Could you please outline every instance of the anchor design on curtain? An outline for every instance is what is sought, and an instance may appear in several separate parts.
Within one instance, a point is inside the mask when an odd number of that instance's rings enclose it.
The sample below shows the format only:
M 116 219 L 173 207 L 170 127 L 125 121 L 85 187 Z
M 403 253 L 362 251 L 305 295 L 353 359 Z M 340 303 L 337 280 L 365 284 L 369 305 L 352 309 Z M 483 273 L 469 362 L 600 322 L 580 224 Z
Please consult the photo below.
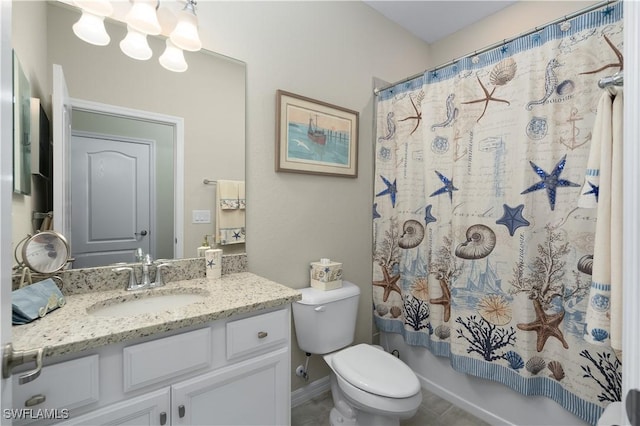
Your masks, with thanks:
M 578 198 L 589 189 L 585 176 L 597 103 L 602 93 L 596 79 L 622 67 L 622 1 L 516 40 L 475 57 L 462 59 L 451 65 L 380 92 L 377 101 L 376 171 L 373 206 L 374 227 L 373 284 L 374 319 L 379 330 L 402 334 L 408 344 L 424 346 L 437 355 L 451 358 L 452 369 L 500 382 L 523 394 L 548 396 L 588 423 L 594 424 L 608 403 L 621 399 L 621 357 L 612 350 L 604 334 L 585 339 L 585 319 L 589 296 L 597 214 L 596 208 L 577 208 Z M 606 189 L 596 188 L 591 196 L 598 197 Z

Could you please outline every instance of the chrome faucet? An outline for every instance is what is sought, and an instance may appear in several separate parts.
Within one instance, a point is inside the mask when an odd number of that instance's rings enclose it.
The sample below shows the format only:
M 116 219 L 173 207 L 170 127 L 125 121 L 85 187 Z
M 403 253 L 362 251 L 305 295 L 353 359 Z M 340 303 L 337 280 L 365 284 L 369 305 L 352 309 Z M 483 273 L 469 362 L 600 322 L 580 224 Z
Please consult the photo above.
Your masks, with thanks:
M 162 271 L 166 268 L 173 266 L 168 263 L 161 263 L 156 266 L 156 274 L 154 283 L 151 281 L 150 274 L 150 267 L 154 265 L 151 254 L 147 254 L 143 256 L 142 267 L 142 274 L 140 282 L 138 283 L 133 267 L 127 266 L 115 268 L 112 270 L 115 272 L 129 271 L 129 280 L 125 289 L 129 291 L 136 290 L 165 286 L 165 282 Z

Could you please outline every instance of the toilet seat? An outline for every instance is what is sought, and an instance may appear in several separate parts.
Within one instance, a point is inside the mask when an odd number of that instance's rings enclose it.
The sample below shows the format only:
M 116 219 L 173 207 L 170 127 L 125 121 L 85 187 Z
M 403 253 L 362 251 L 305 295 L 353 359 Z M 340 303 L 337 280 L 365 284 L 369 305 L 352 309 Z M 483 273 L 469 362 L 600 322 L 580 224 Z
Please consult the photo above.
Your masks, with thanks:
M 331 366 L 340 378 L 357 388 L 375 395 L 391 398 L 408 398 L 414 396 L 420 392 L 420 384 L 416 376 L 410 368 L 399 359 L 388 353 L 367 344 L 360 344 L 342 350 L 334 354 L 331 358 Z

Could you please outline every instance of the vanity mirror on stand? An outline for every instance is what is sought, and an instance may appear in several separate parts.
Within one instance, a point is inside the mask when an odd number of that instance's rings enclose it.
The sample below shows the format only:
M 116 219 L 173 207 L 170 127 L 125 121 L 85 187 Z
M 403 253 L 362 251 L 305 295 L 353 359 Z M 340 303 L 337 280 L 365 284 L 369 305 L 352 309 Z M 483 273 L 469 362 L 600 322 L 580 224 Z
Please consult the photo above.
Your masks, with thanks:
M 32 284 L 33 280 L 32 275 L 36 274 L 37 280 L 51 278 L 58 281 L 61 289 L 64 285 L 62 279 L 55 274 L 65 268 L 66 265 L 73 261 L 70 255 L 70 250 L 66 238 L 62 235 L 54 231 L 39 232 L 34 235 L 28 235 L 15 246 L 14 254 L 16 265 L 13 269 L 20 272 L 21 276 L 19 287 Z M 20 250 L 21 256 L 17 256 Z

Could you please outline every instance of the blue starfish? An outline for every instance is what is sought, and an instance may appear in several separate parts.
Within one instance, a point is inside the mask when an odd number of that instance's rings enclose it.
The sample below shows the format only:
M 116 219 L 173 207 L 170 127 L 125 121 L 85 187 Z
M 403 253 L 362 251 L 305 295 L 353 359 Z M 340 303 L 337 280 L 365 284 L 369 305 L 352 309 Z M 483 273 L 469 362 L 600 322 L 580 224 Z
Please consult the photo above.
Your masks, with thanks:
M 425 222 L 428 226 L 429 223 L 436 222 L 437 219 L 432 215 L 431 211 L 433 206 L 432 205 L 428 205 L 425 209 Z
M 396 197 L 397 191 L 396 182 L 395 178 L 392 184 L 388 179 L 381 175 L 381 178 L 387 187 L 387 188 L 380 192 L 381 193 L 376 194 L 376 196 L 389 195 L 391 200 L 392 206 L 393 207 L 395 207 Z
M 545 188 L 546 190 L 552 212 L 555 208 L 556 192 L 557 187 L 577 187 L 581 186 L 577 184 L 564 179 L 560 179 L 559 177 L 563 170 L 566 162 L 566 153 L 556 165 L 550 174 L 547 173 L 535 164 L 530 161 L 530 165 L 539 177 L 542 180 L 520 193 L 525 194 Z
M 592 184 L 591 182 L 587 181 L 587 183 L 591 186 L 591 190 L 587 192 L 583 193 L 583 195 L 594 194 L 595 198 L 596 198 L 596 202 L 598 202 L 599 192 L 599 186 Z
M 506 204 L 503 205 L 504 213 L 502 217 L 496 221 L 497 224 L 501 224 L 506 226 L 509 230 L 510 236 L 513 236 L 516 229 L 522 227 L 529 226 L 530 222 L 525 219 L 522 215 L 522 212 L 524 208 L 524 204 L 514 207 L 510 207 Z
M 213 259 L 208 261 L 207 260 L 207 265 L 209 268 L 213 268 L 215 264 Z
M 431 194 L 430 197 L 431 197 L 445 193 L 449 193 L 450 200 L 452 201 L 452 195 L 453 191 L 455 191 L 459 189 L 453 186 L 453 181 L 449 179 L 436 170 L 435 172 L 438 176 L 444 185 L 444 186 Z
M 380 218 L 381 216 L 377 211 L 377 203 L 374 203 L 373 206 L 373 219 Z
M 233 239 L 234 237 L 237 241 L 240 237 L 241 239 L 241 236 L 239 232 L 234 231 L 233 234 Z

